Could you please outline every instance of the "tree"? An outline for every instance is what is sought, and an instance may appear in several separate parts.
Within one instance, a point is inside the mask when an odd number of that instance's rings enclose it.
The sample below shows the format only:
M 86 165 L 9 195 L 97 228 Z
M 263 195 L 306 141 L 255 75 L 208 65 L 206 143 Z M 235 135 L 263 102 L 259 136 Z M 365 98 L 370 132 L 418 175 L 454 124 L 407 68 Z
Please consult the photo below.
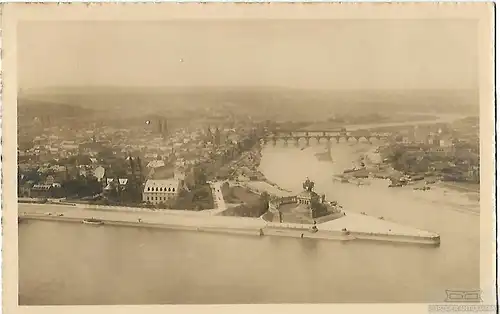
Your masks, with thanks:
M 40 175 L 37 170 L 38 169 L 30 169 L 30 170 L 25 173 L 24 172 L 25 180 L 28 181 L 39 182 L 41 178 L 40 179 Z
M 202 185 L 206 184 L 207 178 L 205 168 L 200 165 L 194 167 L 194 181 L 195 185 Z
M 209 192 L 204 188 L 200 188 L 194 191 L 193 200 L 203 200 L 209 197 Z

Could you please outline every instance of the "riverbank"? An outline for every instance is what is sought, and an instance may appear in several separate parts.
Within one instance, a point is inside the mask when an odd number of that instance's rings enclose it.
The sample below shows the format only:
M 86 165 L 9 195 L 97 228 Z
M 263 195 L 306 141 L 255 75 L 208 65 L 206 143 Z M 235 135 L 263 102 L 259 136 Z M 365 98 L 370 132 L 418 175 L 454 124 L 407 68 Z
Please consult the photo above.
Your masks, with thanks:
M 236 163 L 241 169 L 245 169 L 249 171 L 242 171 L 238 172 L 238 175 L 234 181 L 243 186 L 244 185 L 255 193 L 261 193 L 265 191 L 271 194 L 277 191 L 277 194 L 291 192 L 282 188 L 274 182 L 270 181 L 259 169 L 262 156 L 262 150 L 263 148 L 261 144 L 254 146 L 247 154 L 242 156 Z M 257 185 L 261 188 L 251 188 L 252 185 Z
M 394 189 L 401 190 L 410 190 L 423 191 L 434 201 L 444 201 L 439 198 L 449 194 L 454 194 L 462 198 L 466 198 L 473 202 L 479 202 L 480 186 L 479 184 L 463 182 L 441 181 L 437 176 L 423 175 L 408 176 L 390 166 L 383 163 L 381 154 L 379 153 L 380 147 L 379 145 L 372 146 L 366 145 L 363 149 L 351 152 L 354 159 L 363 161 L 365 167 L 357 171 L 346 173 L 337 173 L 333 175 L 333 180 L 354 185 L 372 185 L 381 186 L 385 185 L 388 188 L 391 182 L 397 181 L 403 178 L 404 182 L 399 186 L 394 187 Z M 361 167 L 358 164 L 352 166 Z
M 102 221 L 104 225 L 89 225 L 89 227 L 100 227 L 107 225 L 158 228 L 177 230 L 261 236 L 280 236 L 300 238 L 307 238 L 348 241 L 357 240 L 367 240 L 391 242 L 414 243 L 433 245 L 439 245 L 440 241 L 439 235 L 433 233 L 354 213 L 347 213 L 344 217 L 317 225 L 318 232 L 311 232 L 310 225 L 294 224 L 280 224 L 267 222 L 259 218 L 252 218 L 200 215 L 183 215 L 179 213 L 174 214 L 169 211 L 151 211 L 107 210 L 95 208 L 86 208 L 71 206 L 43 204 L 19 204 L 19 217 L 21 222 L 27 220 L 43 220 L 82 223 L 84 219 L 94 218 Z

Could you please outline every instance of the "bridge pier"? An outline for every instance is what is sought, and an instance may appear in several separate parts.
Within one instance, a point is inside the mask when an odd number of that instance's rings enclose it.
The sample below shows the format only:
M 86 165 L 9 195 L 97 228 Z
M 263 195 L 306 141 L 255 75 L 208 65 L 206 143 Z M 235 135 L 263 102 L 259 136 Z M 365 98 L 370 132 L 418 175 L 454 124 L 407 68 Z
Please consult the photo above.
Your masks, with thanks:
M 317 143 L 320 143 L 323 138 L 330 142 L 334 137 L 337 143 L 340 143 L 340 139 L 345 139 L 347 143 L 351 138 L 355 139 L 358 144 L 361 138 L 366 138 L 367 142 L 371 144 L 373 139 L 381 140 L 389 138 L 387 134 L 365 132 L 363 133 L 357 132 L 348 132 L 344 130 L 338 131 L 301 131 L 291 132 L 283 130 L 269 134 L 261 139 L 261 143 L 267 144 L 271 142 L 275 146 L 279 140 L 283 140 L 287 146 L 289 141 L 295 141 L 295 145 L 299 145 L 300 139 L 304 138 L 308 146 L 312 140 L 316 139 Z

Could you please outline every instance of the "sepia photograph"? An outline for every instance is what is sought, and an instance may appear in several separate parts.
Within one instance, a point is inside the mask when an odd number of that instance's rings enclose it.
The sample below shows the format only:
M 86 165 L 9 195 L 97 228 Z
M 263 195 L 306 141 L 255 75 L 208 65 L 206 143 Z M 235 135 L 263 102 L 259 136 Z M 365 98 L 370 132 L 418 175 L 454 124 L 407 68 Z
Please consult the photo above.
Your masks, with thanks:
M 483 289 L 493 287 L 493 108 L 491 38 L 485 43 L 484 25 L 494 10 L 486 4 L 470 6 L 479 12 L 468 18 L 460 5 L 426 6 L 432 16 L 395 14 L 394 5 L 376 6 L 379 18 L 298 14 L 266 15 L 281 7 L 257 4 L 232 7 L 238 14 L 209 14 L 218 10 L 200 9 L 190 18 L 150 18 L 109 15 L 95 11 L 112 12 L 112 6 L 38 6 L 45 18 L 19 19 L 3 49 L 14 43 L 13 103 L 4 103 L 15 115 L 8 116 L 13 157 L 17 135 L 17 160 L 5 165 L 17 178 L 4 179 L 4 184 L 17 183 L 9 212 L 17 216 L 16 242 L 18 306 L 218 304 L 460 303 L 493 304 Z M 161 11 L 150 4 L 148 12 Z

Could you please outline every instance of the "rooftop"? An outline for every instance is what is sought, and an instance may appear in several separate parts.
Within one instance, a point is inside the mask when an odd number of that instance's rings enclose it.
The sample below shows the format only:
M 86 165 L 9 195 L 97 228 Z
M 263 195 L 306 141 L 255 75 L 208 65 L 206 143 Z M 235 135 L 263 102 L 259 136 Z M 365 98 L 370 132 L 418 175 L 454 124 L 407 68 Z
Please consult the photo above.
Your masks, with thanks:
M 32 187 L 35 190 L 47 190 L 51 188 L 53 186 L 50 184 L 37 184 Z
M 173 178 L 171 179 L 153 179 L 147 180 L 144 188 L 144 192 L 151 191 L 157 191 L 161 192 L 168 191 L 175 192 L 177 188 L 178 189 L 180 182 L 179 180 Z

